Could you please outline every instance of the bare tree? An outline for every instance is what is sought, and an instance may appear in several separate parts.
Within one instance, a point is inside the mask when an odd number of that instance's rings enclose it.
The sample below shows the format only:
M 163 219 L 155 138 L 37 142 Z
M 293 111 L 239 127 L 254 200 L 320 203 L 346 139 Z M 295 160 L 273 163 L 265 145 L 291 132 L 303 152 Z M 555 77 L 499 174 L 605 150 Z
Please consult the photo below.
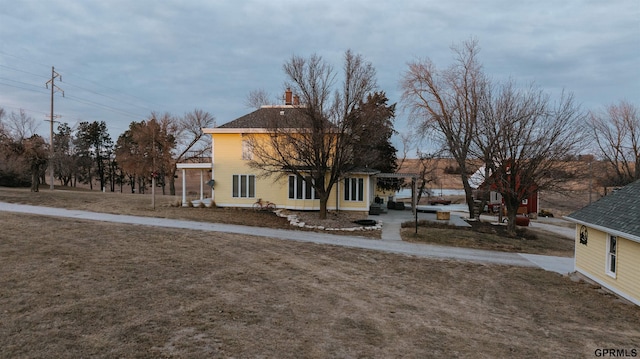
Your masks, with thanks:
M 202 129 L 215 126 L 215 117 L 207 112 L 200 109 L 196 109 L 191 112 L 187 113 L 181 118 L 177 120 L 175 137 L 180 151 L 173 159 L 173 165 L 169 177 L 169 186 L 171 195 L 175 195 L 175 176 L 177 169 L 176 165 L 187 158 L 189 153 L 193 152 L 196 145 L 202 139 L 204 134 Z M 196 155 L 202 155 L 210 150 L 210 142 L 207 143 L 195 151 Z
M 352 119 L 351 114 L 356 110 L 359 103 L 376 87 L 375 68 L 361 56 L 348 51 L 344 55 L 343 74 L 344 78 L 336 88 L 336 71 L 318 55 L 313 55 L 307 59 L 294 55 L 283 67 L 288 80 L 285 86 L 292 89 L 300 99 L 300 105 L 291 105 L 290 114 L 274 121 L 269 128 L 270 136 L 251 136 L 254 157 L 250 164 L 267 175 L 283 176 L 288 173 L 293 174 L 304 180 L 315 189 L 320 203 L 319 218 L 326 218 L 328 197 L 333 187 L 345 173 L 354 168 L 353 157 L 353 140 L 358 137 L 362 119 Z
M 625 101 L 607 106 L 605 112 L 591 112 L 590 117 L 590 125 L 592 137 L 599 150 L 600 155 L 608 165 L 610 169 L 606 185 L 622 186 L 640 178 L 640 112 L 637 106 Z
M 535 191 L 548 190 L 559 190 L 564 177 L 551 175 L 563 168 L 565 159 L 576 154 L 584 140 L 583 124 L 585 117 L 572 95 L 563 93 L 556 102 L 551 101 L 550 96 L 533 86 L 521 90 L 511 81 L 499 87 L 485 103 L 478 124 L 480 135 L 474 138 L 478 153 L 491 159 L 492 175 L 487 183 L 502 195 L 507 212 L 508 230 L 515 234 L 515 220 L 520 204 Z
M 262 89 L 258 89 L 250 92 L 247 96 L 245 103 L 245 107 L 250 108 L 258 109 L 263 106 L 271 104 L 271 99 L 270 101 L 271 96 L 268 92 Z
M 444 150 L 440 149 L 430 152 L 424 152 L 420 147 L 424 138 L 415 134 L 406 133 L 401 136 L 403 146 L 402 151 L 402 156 L 399 161 L 397 169 L 398 173 L 407 173 L 415 176 L 416 186 L 416 203 L 420 203 L 421 199 L 424 194 L 430 195 L 427 186 L 432 183 L 438 180 L 436 176 L 439 158 Z M 415 150 L 416 156 L 416 160 L 408 160 L 408 154 L 410 150 Z
M 27 115 L 25 111 L 21 109 L 18 113 L 12 112 L 9 115 L 5 125 L 5 129 L 7 130 L 11 137 L 18 141 L 29 138 L 37 132 L 38 125 L 33 117 Z
M 469 179 L 468 162 L 478 119 L 481 109 L 481 104 L 488 90 L 488 81 L 478 60 L 479 47 L 476 40 L 468 40 L 458 47 L 452 47 L 455 57 L 455 61 L 450 67 L 444 70 L 438 70 L 433 62 L 429 59 L 419 60 L 408 64 L 409 68 L 403 77 L 401 85 L 403 90 L 403 101 L 418 125 L 418 131 L 424 134 L 436 131 L 444 147 L 451 155 L 459 166 L 466 199 L 471 217 L 474 217 L 473 189 L 470 185 Z
M 5 128 L 4 119 L 6 115 L 6 110 L 5 112 L 4 108 L 0 107 L 0 136 L 8 136 L 8 130 Z
M 24 160 L 25 142 L 25 138 L 14 138 L 12 132 L 4 120 L 6 113 L 4 109 L 0 108 L 0 185 L 5 186 L 25 186 L 29 184 L 31 175 L 29 164 Z

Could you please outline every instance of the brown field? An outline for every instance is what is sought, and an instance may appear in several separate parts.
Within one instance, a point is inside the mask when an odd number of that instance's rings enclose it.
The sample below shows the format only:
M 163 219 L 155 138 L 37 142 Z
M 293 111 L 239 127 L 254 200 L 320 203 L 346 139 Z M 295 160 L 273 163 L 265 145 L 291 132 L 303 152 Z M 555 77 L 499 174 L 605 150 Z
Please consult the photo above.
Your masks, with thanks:
M 152 357 L 217 358 L 236 357 L 295 358 L 360 357 L 395 358 L 455 357 L 472 358 L 593 358 L 596 348 L 640 349 L 640 308 L 624 303 L 590 285 L 542 270 L 424 259 L 370 251 L 229 234 L 174 230 L 0 213 L 2 228 L 0 235 L 0 357 L 52 358 L 57 357 Z

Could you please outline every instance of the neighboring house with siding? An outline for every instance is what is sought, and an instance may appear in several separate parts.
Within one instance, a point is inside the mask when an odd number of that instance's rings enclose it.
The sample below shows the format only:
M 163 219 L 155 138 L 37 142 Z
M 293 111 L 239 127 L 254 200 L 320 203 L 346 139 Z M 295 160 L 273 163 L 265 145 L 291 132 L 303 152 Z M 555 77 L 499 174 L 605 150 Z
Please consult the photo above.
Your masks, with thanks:
M 502 194 L 501 182 L 494 173 L 490 175 L 487 179 L 481 182 L 478 186 L 476 191 L 476 195 L 481 197 L 485 195 L 487 191 L 489 192 L 487 196 L 487 206 L 489 212 L 499 212 L 499 210 L 504 203 L 504 200 Z M 534 219 L 538 217 L 539 203 L 539 193 L 537 185 L 534 185 L 526 189 L 529 194 L 526 198 L 522 200 L 516 214 L 525 215 Z M 484 175 L 484 166 L 471 176 L 478 182 Z M 520 176 L 516 177 L 516 182 L 519 186 L 520 180 Z M 505 172 L 509 172 L 508 167 Z M 517 188 L 517 190 L 522 191 L 522 189 Z
M 297 210 L 319 210 L 320 204 L 315 192 L 309 184 L 310 178 L 299 177 L 283 169 L 281 174 L 266 176 L 259 170 L 250 166 L 250 162 L 253 157 L 251 145 L 256 136 L 271 136 L 270 124 L 285 116 L 294 116 L 297 112 L 293 103 L 279 106 L 264 106 L 257 110 L 218 127 L 202 129 L 204 133 L 212 135 L 212 163 L 210 164 L 213 187 L 211 196 L 216 205 L 222 207 L 250 207 L 259 199 L 275 203 L 278 208 Z M 375 196 L 375 184 L 374 175 L 378 172 L 366 169 L 350 171 L 333 187 L 326 209 L 367 212 Z
M 575 257 L 575 267 L 576 271 L 596 282 L 620 296 L 640 306 L 640 179 L 565 217 L 576 224 Z

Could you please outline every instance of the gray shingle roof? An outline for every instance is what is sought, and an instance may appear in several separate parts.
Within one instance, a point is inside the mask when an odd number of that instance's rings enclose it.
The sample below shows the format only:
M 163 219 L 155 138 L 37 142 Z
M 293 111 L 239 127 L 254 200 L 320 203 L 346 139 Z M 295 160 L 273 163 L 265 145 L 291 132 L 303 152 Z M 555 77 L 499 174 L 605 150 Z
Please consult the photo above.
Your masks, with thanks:
M 290 106 L 275 106 L 273 107 L 264 107 L 219 126 L 218 128 L 274 128 L 276 123 L 283 124 L 300 124 L 300 118 L 303 118 L 300 113 L 301 109 Z
M 567 216 L 567 219 L 574 220 L 594 225 L 633 236 L 636 240 L 640 241 L 640 179 L 630 184 L 571 214 Z

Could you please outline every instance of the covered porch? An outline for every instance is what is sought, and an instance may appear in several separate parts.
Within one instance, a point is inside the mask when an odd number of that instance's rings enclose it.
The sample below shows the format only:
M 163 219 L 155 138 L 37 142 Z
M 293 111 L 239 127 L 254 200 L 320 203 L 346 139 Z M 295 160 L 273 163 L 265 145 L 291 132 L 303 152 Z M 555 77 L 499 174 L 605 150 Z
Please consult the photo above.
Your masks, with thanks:
M 213 163 L 178 163 L 176 166 L 178 170 L 182 171 L 182 206 L 188 206 L 187 193 L 187 171 L 200 170 L 199 192 L 197 201 L 201 203 L 205 203 L 205 190 L 210 190 L 209 200 L 213 198 L 213 193 L 214 189 L 212 175 L 206 175 L 210 172 L 213 173 Z

